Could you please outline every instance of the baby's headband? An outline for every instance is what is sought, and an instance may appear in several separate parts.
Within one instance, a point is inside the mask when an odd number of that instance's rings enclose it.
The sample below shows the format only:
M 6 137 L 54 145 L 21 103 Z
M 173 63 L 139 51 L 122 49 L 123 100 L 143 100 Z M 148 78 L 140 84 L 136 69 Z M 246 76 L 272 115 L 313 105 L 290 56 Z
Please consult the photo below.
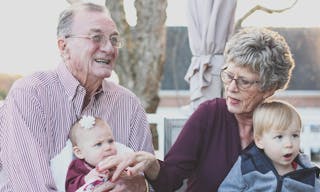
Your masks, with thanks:
M 79 124 L 85 129 L 90 129 L 94 127 L 95 123 L 95 119 L 94 117 L 89 115 L 90 116 L 85 116 L 85 115 L 80 119 Z

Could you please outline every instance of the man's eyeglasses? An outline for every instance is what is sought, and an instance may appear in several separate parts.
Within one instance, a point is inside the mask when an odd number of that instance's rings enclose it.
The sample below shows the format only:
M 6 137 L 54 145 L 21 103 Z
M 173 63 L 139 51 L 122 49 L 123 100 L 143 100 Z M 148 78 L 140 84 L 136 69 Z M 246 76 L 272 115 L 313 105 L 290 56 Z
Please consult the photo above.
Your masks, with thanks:
M 101 46 L 105 46 L 106 45 L 109 40 L 110 42 L 113 47 L 120 48 L 123 46 L 123 42 L 119 35 L 112 35 L 109 37 L 106 36 L 102 34 L 83 35 L 75 35 L 69 34 L 71 35 L 66 35 L 65 38 L 83 38 L 90 39 L 93 43 L 98 44 Z
M 225 69 L 222 70 L 220 74 L 222 80 L 224 84 L 229 85 L 234 79 L 239 89 L 244 90 L 250 88 L 253 84 L 257 84 L 261 82 L 259 81 L 253 81 L 247 80 L 241 77 L 239 77 L 236 79 L 233 74 L 227 72 L 225 67 Z

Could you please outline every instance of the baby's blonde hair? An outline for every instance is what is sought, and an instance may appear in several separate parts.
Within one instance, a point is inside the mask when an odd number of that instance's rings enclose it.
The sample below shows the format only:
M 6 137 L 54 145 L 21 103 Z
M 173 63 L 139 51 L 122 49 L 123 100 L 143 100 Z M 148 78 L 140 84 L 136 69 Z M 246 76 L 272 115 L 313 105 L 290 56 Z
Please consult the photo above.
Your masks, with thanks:
M 273 129 L 273 130 L 277 130 L 281 131 L 285 130 L 289 127 L 292 122 L 296 121 L 296 122 L 300 129 L 301 131 L 302 123 L 301 118 L 299 114 L 296 110 L 295 107 L 288 103 L 284 101 L 276 100 L 270 100 L 264 102 L 258 106 L 255 110 L 253 114 L 253 122 L 254 138 L 261 137 L 265 131 L 266 132 L 267 132 Z

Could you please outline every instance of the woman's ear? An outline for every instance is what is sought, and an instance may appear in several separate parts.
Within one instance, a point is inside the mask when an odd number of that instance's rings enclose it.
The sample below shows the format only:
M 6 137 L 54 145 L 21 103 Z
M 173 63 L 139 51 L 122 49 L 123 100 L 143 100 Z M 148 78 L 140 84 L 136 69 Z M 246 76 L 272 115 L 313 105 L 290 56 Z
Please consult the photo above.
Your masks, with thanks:
M 264 99 L 266 99 L 273 95 L 274 95 L 274 94 L 276 90 L 276 88 L 271 88 L 273 89 L 270 89 L 264 92 L 263 100 Z
M 79 159 L 84 159 L 84 157 L 79 147 L 78 146 L 74 146 L 73 149 L 74 155 Z

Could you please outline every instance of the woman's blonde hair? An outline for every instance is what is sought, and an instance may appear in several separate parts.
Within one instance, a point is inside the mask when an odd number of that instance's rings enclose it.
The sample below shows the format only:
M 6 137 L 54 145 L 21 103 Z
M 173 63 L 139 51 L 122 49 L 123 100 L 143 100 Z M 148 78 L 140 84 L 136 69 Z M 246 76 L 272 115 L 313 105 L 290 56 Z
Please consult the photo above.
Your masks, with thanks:
M 271 130 L 277 130 L 281 131 L 285 130 L 289 127 L 292 122 L 296 122 L 300 129 L 301 129 L 302 123 L 301 118 L 298 112 L 296 111 L 295 107 L 288 103 L 284 101 L 276 100 L 270 100 L 264 102 L 258 106 L 255 110 L 253 114 L 253 122 L 254 138 L 261 137 L 264 132 L 267 132 Z

